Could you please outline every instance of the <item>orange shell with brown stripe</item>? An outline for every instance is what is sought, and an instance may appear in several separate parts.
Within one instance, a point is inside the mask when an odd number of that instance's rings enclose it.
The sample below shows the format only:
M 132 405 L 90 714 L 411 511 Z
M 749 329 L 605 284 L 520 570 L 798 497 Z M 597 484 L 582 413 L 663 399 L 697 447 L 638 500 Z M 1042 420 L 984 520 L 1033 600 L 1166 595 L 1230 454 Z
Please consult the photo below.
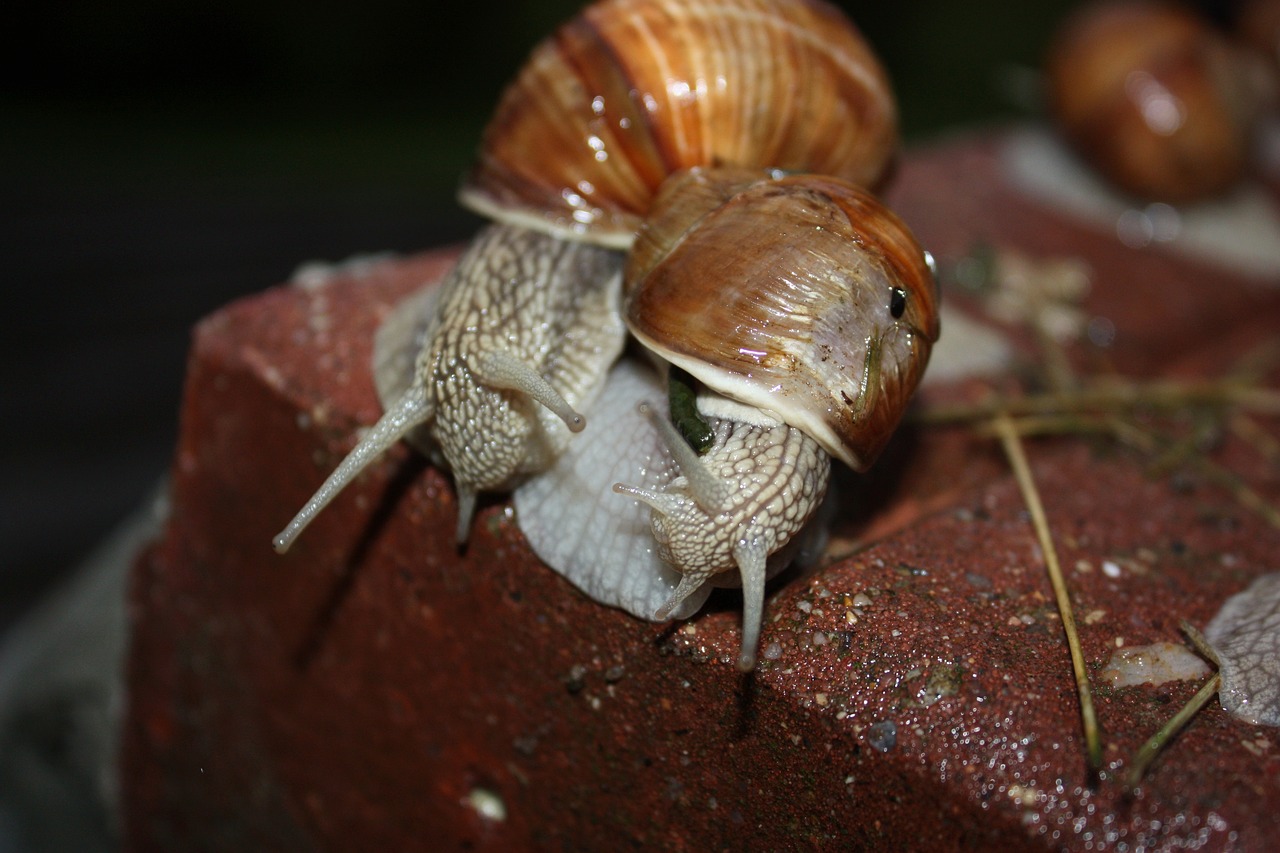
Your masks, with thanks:
M 539 45 L 502 98 L 485 133 L 477 163 L 459 194 L 464 205 L 492 218 L 605 245 L 627 247 L 665 177 L 693 166 L 742 166 L 828 174 L 874 187 L 891 161 L 898 142 L 896 107 L 887 76 L 865 40 L 841 12 L 820 0 L 602 0 L 591 5 Z
M 939 329 L 937 288 L 926 255 L 906 225 L 869 193 L 848 181 L 821 175 L 763 175 L 745 170 L 693 170 L 673 176 L 664 186 L 639 233 L 624 271 L 624 319 L 639 342 L 723 395 L 771 413 L 816 440 L 829 453 L 859 471 L 871 465 L 894 432 L 925 369 Z

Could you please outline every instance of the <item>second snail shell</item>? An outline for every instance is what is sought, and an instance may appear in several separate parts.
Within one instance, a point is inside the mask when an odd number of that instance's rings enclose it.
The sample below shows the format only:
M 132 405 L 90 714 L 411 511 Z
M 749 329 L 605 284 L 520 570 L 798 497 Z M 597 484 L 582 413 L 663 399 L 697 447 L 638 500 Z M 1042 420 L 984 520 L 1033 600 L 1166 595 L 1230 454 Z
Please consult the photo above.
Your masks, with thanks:
M 831 455 L 858 471 L 870 466 L 893 433 L 922 374 L 939 331 L 937 289 L 926 256 L 905 224 L 871 195 L 850 182 L 823 175 L 764 175 L 750 170 L 693 170 L 673 176 L 664 186 L 624 268 L 624 315 L 630 330 L 644 345 L 722 394 L 767 411 L 809 434 Z

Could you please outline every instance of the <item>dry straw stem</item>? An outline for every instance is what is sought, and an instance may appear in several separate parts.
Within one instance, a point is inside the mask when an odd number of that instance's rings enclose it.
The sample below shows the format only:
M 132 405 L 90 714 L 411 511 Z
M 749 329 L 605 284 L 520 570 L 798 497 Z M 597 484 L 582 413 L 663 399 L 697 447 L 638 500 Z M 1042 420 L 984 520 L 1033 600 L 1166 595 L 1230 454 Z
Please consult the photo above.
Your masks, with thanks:
M 1000 439 L 1024 498 L 1039 542 L 1054 591 L 1069 647 L 1080 702 L 1090 774 L 1096 781 L 1102 768 L 1103 758 L 1101 740 L 1089 683 L 1067 586 L 1060 567 L 1048 522 L 1017 431 L 1012 420 L 1007 414 L 1001 413 L 995 418 L 992 427 Z
M 935 425 L 973 422 L 979 434 L 995 436 L 1000 416 L 1008 419 L 1019 436 L 1109 434 L 1125 445 L 1155 457 L 1148 465 L 1148 473 L 1156 476 L 1180 464 L 1190 465 L 1204 478 L 1226 489 L 1240 505 L 1260 516 L 1271 526 L 1280 530 L 1280 511 L 1244 482 L 1238 475 L 1206 458 L 1199 448 L 1199 439 L 1209 430 L 1217 429 L 1218 420 L 1203 421 L 1189 438 L 1173 441 L 1124 417 L 1135 410 L 1181 412 L 1193 408 L 1232 409 L 1224 418 L 1230 429 L 1253 445 L 1270 461 L 1277 444 L 1244 411 L 1280 415 L 1280 392 L 1228 379 L 1214 382 L 1167 382 L 1135 383 L 1099 382 L 1076 391 L 993 399 L 976 404 L 928 407 L 912 416 L 916 423 Z
M 1214 673 L 1197 692 L 1171 719 L 1146 741 L 1136 754 L 1126 777 L 1125 785 L 1130 794 L 1135 792 L 1153 761 L 1160 755 L 1167 743 L 1183 729 L 1200 709 L 1217 694 L 1220 684 L 1220 674 Z
M 941 405 L 927 407 L 912 414 L 912 421 L 923 424 L 967 423 L 992 419 L 1003 413 L 1011 416 L 1126 413 L 1138 410 L 1180 410 L 1199 407 L 1227 407 L 1263 415 L 1280 415 L 1280 392 L 1235 380 L 1193 382 L 1159 381 L 1139 383 L 1097 380 L 1076 391 L 995 398 L 976 404 Z
M 1247 442 L 1272 465 L 1280 464 L 1280 443 L 1252 418 L 1241 412 L 1236 412 L 1228 419 L 1228 427 L 1231 432 Z
M 1215 672 L 1186 704 L 1154 734 L 1148 739 L 1135 755 L 1125 781 L 1126 790 L 1132 797 L 1154 760 L 1159 757 L 1165 747 L 1216 694 L 1221 686 L 1221 675 Z M 1217 654 L 1199 630 L 1184 620 L 1181 624 L 1181 629 L 1199 653 L 1215 665 L 1219 663 Z

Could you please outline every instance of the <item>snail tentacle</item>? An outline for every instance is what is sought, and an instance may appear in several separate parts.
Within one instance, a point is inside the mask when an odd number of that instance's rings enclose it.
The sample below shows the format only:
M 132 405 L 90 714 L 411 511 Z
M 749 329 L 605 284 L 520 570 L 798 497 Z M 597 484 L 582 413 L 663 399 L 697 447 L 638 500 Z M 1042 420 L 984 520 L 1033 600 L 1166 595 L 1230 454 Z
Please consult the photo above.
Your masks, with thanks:
M 757 524 L 752 523 L 743 537 L 734 547 L 733 554 L 742 578 L 743 601 L 742 637 L 738 662 L 738 669 L 743 672 L 749 672 L 755 668 L 763 615 L 764 590 L 767 573 L 768 548 L 760 530 L 755 529 Z
M 680 496 L 651 490 L 619 482 L 613 484 L 612 489 L 615 493 L 628 495 L 642 502 L 663 515 L 672 515 L 679 510 L 686 499 Z
M 432 419 L 435 407 L 421 387 L 413 387 L 403 394 L 384 414 L 330 475 L 311 498 L 289 523 L 273 540 L 273 548 L 280 554 L 286 553 L 294 541 L 324 507 L 373 461 L 413 430 Z
M 457 524 L 455 536 L 456 543 L 460 547 L 467 543 L 472 520 L 474 515 L 478 497 L 478 491 L 462 481 L 455 479 L 455 489 L 457 504 Z
M 525 394 L 540 403 L 563 420 L 570 431 L 577 433 L 584 429 L 586 422 L 584 416 L 577 412 L 565 398 L 544 378 L 516 356 L 505 350 L 496 350 L 477 354 L 468 358 L 468 367 L 480 382 L 492 388 L 516 391 Z
M 702 461 L 697 452 L 690 447 L 678 430 L 647 403 L 642 403 L 639 410 L 651 421 L 669 453 L 688 482 L 687 489 L 694 502 L 709 515 L 714 515 L 724 508 L 729 498 L 730 485 L 717 477 Z

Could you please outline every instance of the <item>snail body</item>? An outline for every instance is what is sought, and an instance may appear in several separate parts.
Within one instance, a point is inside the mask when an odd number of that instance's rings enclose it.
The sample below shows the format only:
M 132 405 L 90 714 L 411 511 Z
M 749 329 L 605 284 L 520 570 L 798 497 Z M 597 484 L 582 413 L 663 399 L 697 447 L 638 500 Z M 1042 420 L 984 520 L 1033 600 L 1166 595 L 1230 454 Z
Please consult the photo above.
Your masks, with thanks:
M 587 429 L 550 470 L 515 489 L 516 520 L 538 556 L 595 600 L 651 621 L 685 618 L 699 611 L 714 588 L 742 586 L 744 596 L 743 639 L 739 665 L 748 670 L 754 663 L 763 608 L 765 580 L 782 570 L 823 532 L 811 524 L 828 484 L 830 457 L 807 435 L 759 412 L 705 391 L 698 396 L 699 411 L 715 433 L 712 446 L 702 457 L 690 456 L 690 450 L 656 414 L 656 405 L 643 412 L 636 401 L 659 401 L 666 390 L 654 366 L 626 357 L 612 371 Z
M 478 492 L 507 490 L 552 463 L 565 444 L 564 428 L 580 430 L 586 418 L 576 409 L 590 401 L 622 347 L 621 325 L 608 317 L 612 276 L 609 249 L 627 248 L 667 174 L 687 166 L 729 164 L 822 171 L 873 184 L 884 173 L 897 146 L 896 111 L 885 73 L 850 21 L 819 0 L 599 0 L 541 43 L 504 94 L 484 135 L 477 163 L 459 192 L 462 203 L 497 222 L 465 253 L 435 302 L 412 301 L 426 315 L 417 322 L 394 320 L 390 326 L 420 344 L 409 378 L 381 382 L 398 393 L 383 395 L 386 413 L 274 541 L 282 553 L 322 508 L 374 458 L 405 436 L 453 472 L 458 495 L 458 541 L 465 541 Z M 388 344 L 389 351 L 402 354 L 408 345 L 402 338 Z M 379 363 L 409 363 L 379 356 Z
M 618 315 L 618 271 L 622 262 L 617 252 L 581 243 L 573 243 L 517 226 L 493 225 L 480 232 L 438 291 L 429 291 L 431 299 L 410 298 L 388 319 L 375 345 L 375 377 L 386 412 L 275 539 L 276 550 L 284 552 L 317 514 L 372 461 L 403 438 L 452 470 L 458 497 L 457 541 L 465 542 L 479 491 L 508 491 L 527 475 L 545 469 L 586 421 L 578 412 L 600 391 L 608 369 L 622 348 L 625 333 Z
M 863 189 L 828 176 L 763 174 L 745 169 L 693 170 L 669 178 L 640 233 L 624 273 L 625 322 L 659 365 L 676 364 L 702 385 L 696 404 L 714 433 L 711 449 L 699 458 L 669 422 L 649 411 L 650 436 L 639 441 L 635 425 L 576 442 L 550 472 L 516 493 L 517 517 L 537 554 L 595 597 L 601 575 L 624 576 L 626 570 L 600 567 L 615 555 L 595 552 L 592 537 L 610 540 L 635 527 L 635 507 L 614 501 L 617 520 L 606 520 L 566 547 L 556 541 L 555 524 L 546 520 L 592 511 L 620 459 L 649 483 L 619 479 L 612 489 L 648 507 L 653 553 L 681 579 L 652 585 L 647 598 L 603 599 L 645 618 L 663 620 L 699 607 L 709 586 L 740 583 L 744 592 L 744 625 L 739 667 L 754 667 L 767 575 L 785 565 L 789 549 L 823 502 L 832 455 L 860 470 L 871 464 L 896 426 L 921 375 L 938 332 L 936 291 L 926 256 L 904 225 Z M 595 484 L 581 493 L 543 488 L 551 479 Z M 580 461 L 588 455 L 611 460 L 608 470 L 592 471 Z M 620 538 L 623 558 L 629 558 L 637 546 Z M 579 566 L 575 554 L 593 552 L 592 564 Z M 613 435 L 626 443 L 601 450 Z M 582 497 L 577 507 L 559 505 Z
M 671 425 L 654 415 L 654 425 L 681 474 L 660 491 L 617 482 L 612 490 L 642 502 L 651 509 L 651 529 L 660 559 L 682 572 L 679 585 L 653 613 L 655 620 L 667 620 L 689 598 L 710 585 L 741 585 L 744 599 L 743 632 L 738 664 L 744 672 L 754 668 L 763 614 L 764 589 L 767 578 L 790 563 L 788 546 L 808 524 L 825 496 L 830 470 L 830 457 L 804 432 L 731 400 L 700 396 L 698 409 L 706 418 L 712 434 L 711 447 L 701 456 L 691 450 Z

